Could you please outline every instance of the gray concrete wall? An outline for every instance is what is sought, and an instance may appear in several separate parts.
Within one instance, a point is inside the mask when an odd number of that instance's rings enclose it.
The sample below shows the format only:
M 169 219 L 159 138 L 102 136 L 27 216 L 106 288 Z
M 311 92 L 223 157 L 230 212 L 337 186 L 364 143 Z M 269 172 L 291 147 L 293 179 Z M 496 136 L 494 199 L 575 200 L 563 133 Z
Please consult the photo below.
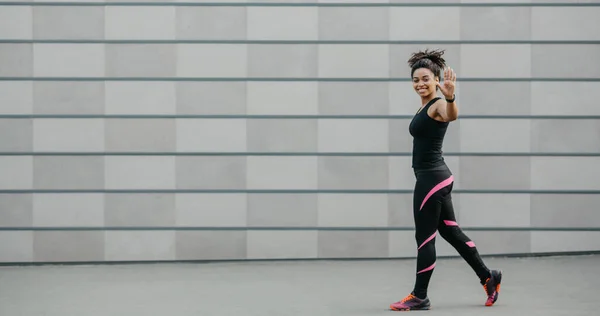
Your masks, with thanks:
M 456 176 L 455 199 L 458 221 L 484 254 L 525 253 L 600 250 L 600 109 L 596 96 L 600 88 L 600 3 L 576 7 L 581 1 L 568 1 L 568 6 L 540 6 L 537 0 L 524 5 L 473 6 L 471 1 L 430 6 L 319 6 L 308 0 L 306 6 L 264 6 L 255 1 L 233 6 L 176 6 L 174 2 L 117 6 L 113 0 L 105 6 L 45 5 L 41 2 L 0 6 L 0 262 L 108 261 L 285 258 L 413 257 L 416 253 L 411 210 L 414 179 L 410 167 L 411 140 L 406 126 L 420 101 L 412 90 L 406 61 L 412 51 L 428 47 L 446 48 L 446 58 L 459 75 L 457 93 L 462 119 L 451 124 L 445 145 L 446 159 Z M 437 255 L 454 255 L 455 251 L 439 239 Z

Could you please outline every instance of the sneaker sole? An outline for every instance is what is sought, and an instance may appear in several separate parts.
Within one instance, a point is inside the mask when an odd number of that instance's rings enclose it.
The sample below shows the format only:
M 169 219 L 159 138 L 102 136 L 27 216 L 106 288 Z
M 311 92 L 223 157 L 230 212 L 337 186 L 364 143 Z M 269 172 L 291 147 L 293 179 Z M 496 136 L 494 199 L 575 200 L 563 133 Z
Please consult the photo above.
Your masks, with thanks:
M 390 309 L 394 311 L 415 311 L 426 310 L 430 310 L 431 307 L 430 306 L 424 307 L 408 308 L 402 309 L 391 306 L 390 305 Z

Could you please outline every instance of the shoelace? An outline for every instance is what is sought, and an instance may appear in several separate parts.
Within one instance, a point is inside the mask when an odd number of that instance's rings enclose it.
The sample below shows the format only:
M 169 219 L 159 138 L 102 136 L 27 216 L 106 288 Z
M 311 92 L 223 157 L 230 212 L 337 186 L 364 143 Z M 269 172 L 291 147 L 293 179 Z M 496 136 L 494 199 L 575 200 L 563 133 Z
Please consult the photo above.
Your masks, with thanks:
M 404 303 L 414 298 L 415 298 L 415 296 L 411 294 L 409 295 L 402 300 L 401 303 Z

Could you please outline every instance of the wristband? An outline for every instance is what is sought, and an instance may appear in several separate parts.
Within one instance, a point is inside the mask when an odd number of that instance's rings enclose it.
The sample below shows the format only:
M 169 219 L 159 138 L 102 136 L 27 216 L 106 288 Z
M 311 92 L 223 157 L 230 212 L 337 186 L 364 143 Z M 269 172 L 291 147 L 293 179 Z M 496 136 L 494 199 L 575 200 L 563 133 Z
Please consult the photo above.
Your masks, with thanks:
M 451 103 L 455 101 L 455 93 L 452 98 L 453 99 L 446 99 L 448 98 L 444 99 L 449 103 Z

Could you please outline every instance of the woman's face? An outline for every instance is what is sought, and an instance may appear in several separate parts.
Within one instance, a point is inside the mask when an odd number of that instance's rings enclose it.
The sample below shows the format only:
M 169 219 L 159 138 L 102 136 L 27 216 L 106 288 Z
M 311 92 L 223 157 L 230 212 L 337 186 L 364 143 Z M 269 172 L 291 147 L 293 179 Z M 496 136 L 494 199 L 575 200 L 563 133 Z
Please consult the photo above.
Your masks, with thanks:
M 440 79 L 436 78 L 432 71 L 426 68 L 420 68 L 414 71 L 412 81 L 413 79 L 413 87 L 417 93 L 422 97 L 425 97 L 436 92 L 436 84 Z

